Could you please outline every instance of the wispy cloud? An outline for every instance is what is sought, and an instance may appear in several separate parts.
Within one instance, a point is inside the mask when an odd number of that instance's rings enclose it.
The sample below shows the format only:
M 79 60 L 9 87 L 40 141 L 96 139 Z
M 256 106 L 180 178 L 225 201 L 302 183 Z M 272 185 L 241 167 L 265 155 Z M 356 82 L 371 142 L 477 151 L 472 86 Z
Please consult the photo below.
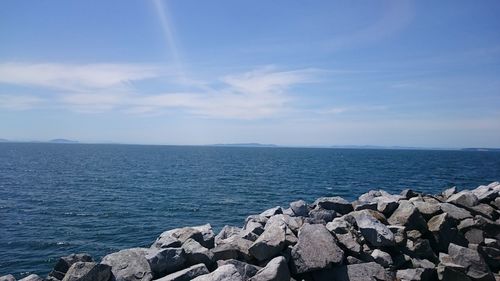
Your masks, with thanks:
M 132 82 L 150 78 L 162 78 L 167 71 L 148 65 L 111 64 L 81 65 L 10 63 L 0 64 L 0 83 L 53 89 L 57 90 L 54 95 L 38 95 L 32 99 L 14 95 L 2 95 L 2 108 L 28 109 L 37 106 L 55 106 L 88 113 L 116 110 L 127 113 L 139 114 L 164 113 L 170 110 L 179 110 L 189 115 L 207 118 L 253 119 L 272 117 L 284 112 L 292 106 L 292 99 L 289 94 L 292 87 L 299 84 L 313 82 L 320 71 L 315 69 L 278 70 L 274 67 L 264 67 L 241 73 L 226 75 L 214 79 L 219 81 L 216 87 L 199 87 L 200 83 L 207 86 L 210 82 L 196 81 L 191 87 L 196 90 L 152 93 L 145 94 Z M 168 79 L 160 79 L 163 83 L 168 84 Z
M 12 110 L 24 110 L 31 109 L 35 107 L 40 105 L 43 101 L 41 98 L 35 96 L 29 95 L 16 95 L 0 94 L 0 108 L 2 108 Z

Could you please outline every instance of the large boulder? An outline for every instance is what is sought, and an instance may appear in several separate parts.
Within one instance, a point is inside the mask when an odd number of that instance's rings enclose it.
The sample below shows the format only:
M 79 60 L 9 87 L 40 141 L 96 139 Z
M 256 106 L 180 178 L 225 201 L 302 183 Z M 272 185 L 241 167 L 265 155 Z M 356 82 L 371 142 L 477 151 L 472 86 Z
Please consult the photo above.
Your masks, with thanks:
M 141 248 L 133 248 L 131 249 L 127 249 L 107 255 L 102 259 L 101 263 L 110 266 L 113 275 L 116 281 L 149 281 L 153 279 L 153 274 L 149 263 L 146 257 L 149 249 Z
M 438 203 L 433 203 L 427 202 L 423 201 L 425 202 L 413 202 L 413 204 L 426 220 L 442 212 L 440 207 Z
M 248 280 L 252 281 L 290 281 L 290 274 L 285 257 L 280 256 L 273 259 L 263 268 L 258 271 L 253 277 Z
M 210 273 L 206 266 L 203 264 L 197 264 L 185 269 L 170 274 L 166 276 L 159 279 L 154 280 L 156 281 L 189 281 L 199 276 L 205 275 Z
M 299 200 L 290 203 L 290 207 L 293 212 L 296 216 L 301 216 L 303 217 L 308 215 L 308 208 L 307 203 L 303 200 Z
M 216 262 L 219 267 L 227 264 L 231 264 L 234 265 L 244 280 L 247 280 L 255 275 L 255 274 L 262 268 L 257 266 L 250 264 L 234 259 L 231 259 L 227 260 L 220 260 Z
M 337 215 L 337 211 L 325 209 L 318 206 L 317 207 L 309 211 L 309 217 L 305 220 L 312 223 L 320 223 L 325 224 L 332 221 Z
M 478 199 L 472 192 L 463 190 L 465 191 L 463 191 L 459 192 L 450 196 L 446 201 L 448 203 L 452 203 L 456 205 L 460 205 L 466 207 L 472 207 L 478 204 L 479 200 Z
M 442 252 L 447 252 L 448 246 L 451 242 L 460 243 L 459 237 L 456 237 L 459 235 L 458 231 L 456 227 L 456 222 L 446 213 L 442 213 L 431 218 L 428 222 L 428 229 L 432 234 L 436 243 L 436 249 Z
M 147 260 L 155 277 L 163 276 L 170 273 L 177 271 L 181 269 L 185 266 L 186 260 L 186 256 L 184 250 L 181 248 L 163 248 L 161 249 L 150 249 L 145 256 L 146 260 Z
M 363 236 L 371 245 L 376 246 L 392 246 L 395 244 L 394 235 L 389 228 L 378 220 L 367 210 L 363 210 L 361 211 L 355 211 L 348 215 L 353 217 L 356 223 L 359 230 Z
M 408 229 L 414 229 L 423 230 L 427 229 L 427 225 L 425 220 L 420 213 L 416 207 L 411 203 L 407 201 L 401 201 L 399 206 L 388 219 L 388 223 L 392 225 L 400 225 L 404 226 Z
M 485 261 L 481 255 L 475 250 L 457 245 L 453 244 L 449 244 L 448 254 L 452 262 L 466 268 L 466 275 L 472 280 L 490 281 L 494 281 L 495 279 L 493 275 Z
M 237 259 L 241 260 L 248 261 L 252 260 L 252 257 L 250 253 L 249 248 L 252 246 L 253 242 L 235 235 L 229 238 L 224 240 L 218 245 L 210 251 L 212 252 L 214 261 L 232 259 Z
M 380 265 L 374 262 L 367 262 L 369 263 L 354 264 L 339 266 L 332 269 L 325 270 L 321 270 L 313 273 L 313 279 L 316 281 L 328 281 L 332 280 L 339 281 L 395 281 L 395 276 L 391 272 L 386 270 Z
M 342 250 L 337 244 L 335 239 L 325 226 L 320 224 L 311 225 L 307 223 L 303 225 L 298 234 L 298 243 L 292 248 L 291 257 L 291 268 L 293 273 L 298 274 L 326 268 L 342 262 L 345 253 Z
M 274 222 L 276 223 L 267 224 L 265 230 L 254 243 L 253 243 L 249 249 L 250 254 L 260 261 L 266 260 L 272 258 L 276 256 L 285 248 L 286 230 L 286 225 L 278 222 Z
M 160 235 L 152 246 L 152 248 L 160 248 L 179 247 L 189 238 L 193 239 L 205 247 L 210 248 L 214 248 L 214 239 L 215 235 L 210 224 L 206 224 L 198 226 L 190 227 L 186 227 L 169 230 L 164 232 Z
M 409 269 L 398 270 L 395 277 L 399 280 L 412 281 L 429 281 L 436 280 L 436 277 L 437 278 L 435 269 L 425 268 L 413 268 Z
M 215 246 L 219 244 L 224 240 L 236 235 L 240 235 L 242 230 L 241 228 L 232 226 L 225 225 L 222 229 L 215 237 Z
M 384 267 L 388 267 L 392 266 L 393 262 L 391 255 L 388 253 L 378 249 L 375 249 L 371 254 L 373 260 Z
M 319 208 L 327 210 L 333 210 L 338 213 L 342 214 L 346 214 L 352 211 L 353 211 L 353 207 L 351 203 L 343 198 L 336 196 L 338 197 L 326 197 L 318 198 L 313 204 L 313 206 L 319 207 Z
M 467 218 L 471 218 L 472 216 L 470 212 L 453 204 L 449 203 L 441 203 L 440 206 L 441 210 L 445 213 L 449 213 L 447 214 L 452 218 L 457 221 L 463 220 Z
M 63 257 L 60 258 L 56 264 L 53 269 L 48 275 L 49 277 L 53 277 L 57 279 L 62 280 L 63 279 L 65 274 L 74 263 L 79 262 L 91 262 L 93 261 L 91 256 L 87 254 L 83 253 L 81 254 L 73 254 Z
M 194 281 L 243 281 L 243 278 L 235 266 L 231 264 L 227 264 L 219 267 L 214 271 L 208 274 L 202 275 L 199 276 L 191 280 Z
M 268 218 L 278 214 L 282 214 L 283 213 L 283 209 L 279 206 L 276 206 L 276 207 L 271 208 L 261 213 L 260 216 L 266 217 Z
M 202 263 L 210 267 L 213 262 L 213 255 L 211 251 L 203 246 L 198 242 L 191 238 L 186 240 L 182 246 L 183 251 L 184 251 L 187 262 L 191 265 Z
M 0 276 L 0 281 L 16 281 L 15 277 L 13 275 L 9 274 L 8 275 Z
M 61 281 L 108 281 L 111 276 L 111 267 L 107 265 L 102 264 L 98 264 L 94 262 L 75 262 L 70 268 L 65 275 L 64 279 Z

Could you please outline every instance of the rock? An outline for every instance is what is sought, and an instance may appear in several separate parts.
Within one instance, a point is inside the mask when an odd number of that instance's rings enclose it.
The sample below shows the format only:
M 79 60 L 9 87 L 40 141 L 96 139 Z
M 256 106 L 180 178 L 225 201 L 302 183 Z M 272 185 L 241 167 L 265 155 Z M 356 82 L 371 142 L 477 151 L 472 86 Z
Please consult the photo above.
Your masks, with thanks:
M 472 216 L 470 212 L 462 208 L 461 208 L 449 203 L 441 203 L 440 206 L 441 210 L 445 213 L 448 213 L 449 216 L 454 219 L 458 221 L 468 218 L 471 218 Z
M 406 236 L 407 238 L 412 240 L 415 241 L 421 238 L 422 238 L 422 233 L 417 230 L 409 230 L 408 232 L 407 230 Z
M 75 262 L 70 268 L 65 275 L 64 279 L 61 281 L 108 281 L 111 276 L 111 267 L 107 265 L 102 264 L 98 264 L 94 262 Z
M 279 206 L 275 206 L 277 207 L 271 208 L 261 213 L 260 216 L 266 217 L 268 218 L 278 214 L 282 214 L 283 212 L 282 208 Z
M 406 228 L 403 226 L 393 226 L 389 225 L 388 227 L 390 230 L 394 235 L 394 240 L 397 245 L 406 245 L 406 238 L 407 240 L 406 233 Z
M 410 257 L 422 259 L 436 260 L 437 258 L 432 248 L 429 240 L 425 239 L 418 239 L 414 241 L 413 241 L 409 239 L 407 241 L 406 248 L 403 249 L 404 253 L 410 256 Z
M 397 209 L 399 205 L 398 200 L 391 198 L 393 197 L 387 197 L 383 196 L 377 198 L 377 210 L 387 216 L 389 216 Z
M 352 204 L 354 208 L 355 211 L 366 210 L 364 209 L 373 210 L 377 210 L 378 204 L 376 201 L 370 202 L 368 202 L 356 200 Z
M 210 273 L 207 268 L 204 264 L 197 264 L 185 269 L 170 274 L 162 278 L 154 280 L 157 281 L 189 281 L 199 276 L 205 275 Z
M 290 281 L 290 274 L 285 257 L 280 256 L 273 259 L 263 268 L 258 271 L 253 277 L 248 280 L 253 281 Z
M 206 224 L 198 226 L 190 227 L 184 227 L 166 231 L 161 234 L 152 246 L 154 248 L 160 248 L 179 247 L 189 238 L 193 239 L 199 243 L 203 246 L 207 248 L 214 248 L 214 234 L 212 228 L 210 224 Z
M 478 204 L 479 200 L 478 199 L 472 192 L 468 191 L 462 191 L 457 193 L 450 196 L 446 201 L 448 203 L 454 203 L 452 204 L 468 207 L 472 207 Z
M 353 212 L 348 215 L 354 218 L 359 229 L 364 238 L 372 245 L 377 247 L 380 246 L 391 246 L 395 244 L 394 235 L 389 229 L 389 228 L 372 216 L 370 212 L 366 210 L 358 211 Z
M 442 196 L 446 199 L 447 199 L 451 196 L 457 192 L 457 190 L 455 186 L 450 188 L 449 188 L 445 190 L 442 192 Z
M 63 279 L 65 274 L 69 269 L 75 262 L 91 262 L 93 261 L 91 256 L 87 254 L 83 253 L 81 254 L 72 254 L 68 256 L 62 257 L 60 258 L 56 264 L 53 269 L 48 275 L 49 277 L 53 277 L 57 279 L 62 280 Z
M 227 239 L 233 236 L 238 235 L 241 233 L 242 229 L 237 227 L 225 225 L 222 229 L 215 237 L 215 245 L 216 245 L 220 244 L 222 240 Z
M 446 280 L 461 281 L 472 281 L 466 274 L 467 269 L 464 266 L 454 263 L 449 255 L 441 253 L 439 257 L 440 262 L 437 267 L 437 271 L 438 279 L 446 281 Z
M 426 268 L 435 269 L 435 267 L 436 267 L 434 263 L 426 259 L 424 259 L 412 258 L 411 261 L 412 267 L 415 268 Z
M 337 215 L 336 211 L 324 209 L 320 207 L 317 207 L 309 211 L 309 217 L 312 219 L 324 224 L 332 221 Z
M 365 262 L 357 258 L 352 256 L 349 256 L 346 258 L 347 264 L 358 264 L 363 263 Z
M 337 234 L 335 235 L 338 241 L 339 245 L 343 246 L 344 248 L 352 253 L 360 253 L 362 249 L 360 240 L 358 238 L 353 232 L 349 231 L 347 233 L 343 234 Z
M 299 200 L 290 203 L 290 207 L 293 212 L 295 215 L 304 217 L 308 215 L 309 210 L 308 209 L 307 203 L 303 200 Z
M 498 214 L 494 208 L 487 204 L 485 204 L 481 203 L 471 208 L 471 211 L 475 213 L 485 217 L 491 220 L 494 220 L 498 218 Z
M 264 226 L 267 222 L 268 219 L 266 217 L 258 216 L 248 216 L 246 220 L 243 228 L 242 235 L 240 236 L 244 237 L 246 232 L 247 233 L 253 233 L 257 235 L 261 235 L 264 231 Z
M 181 269 L 185 266 L 186 260 L 186 256 L 184 250 L 181 248 L 165 248 L 161 249 L 153 249 L 149 250 L 145 257 L 149 264 L 154 276 L 156 277 L 163 276 L 170 273 L 177 271 Z
M 372 252 L 371 256 L 373 257 L 374 261 L 383 266 L 384 267 L 390 267 L 393 263 L 392 257 L 387 253 L 378 249 L 376 249 Z
M 212 249 L 213 259 L 216 261 L 220 260 L 233 259 L 237 259 L 247 261 L 251 261 L 252 259 L 249 249 L 252 245 L 252 241 L 247 240 L 237 236 L 234 236 L 230 238 L 223 241 L 225 242 Z
M 182 246 L 183 251 L 185 252 L 185 257 L 189 265 L 195 265 L 201 263 L 205 264 L 209 268 L 213 262 L 213 253 L 209 249 L 204 247 L 199 243 L 193 239 L 189 238 L 184 243 Z
M 452 262 L 466 268 L 466 274 L 470 279 L 475 280 L 482 280 L 486 281 L 488 280 L 495 281 L 494 277 L 483 258 L 477 251 L 454 244 L 449 244 L 448 254 Z
M 500 197 L 497 197 L 491 204 L 497 208 L 498 209 L 500 209 Z
M 199 276 L 191 280 L 196 281 L 243 281 L 243 277 L 241 276 L 239 272 L 234 265 L 230 264 L 226 264 L 217 268 L 216 270 L 211 273 Z
M 368 263 L 345 265 L 347 266 L 339 266 L 332 269 L 318 271 L 313 273 L 313 279 L 316 281 L 325 281 L 329 280 L 342 281 L 391 281 L 395 280 L 395 276 L 393 276 L 390 272 L 385 270 L 382 266 L 374 262 L 368 262 Z
M 498 247 L 486 246 L 478 246 L 478 251 L 485 260 L 491 270 L 496 272 L 500 271 L 500 250 Z
M 331 232 L 337 234 L 344 234 L 350 231 L 351 228 L 353 227 L 351 223 L 347 221 L 344 217 L 337 217 L 339 218 L 335 218 L 330 222 L 326 223 L 326 228 Z
M 344 199 L 340 197 L 321 197 L 323 198 L 318 198 L 313 204 L 313 206 L 319 207 L 319 208 L 327 210 L 332 210 L 338 213 L 342 214 L 346 214 L 352 211 L 353 211 L 353 207 L 351 203 Z
M 221 260 L 217 261 L 217 265 L 220 266 L 227 265 L 225 264 L 230 264 L 234 265 L 244 280 L 247 280 L 255 275 L 261 268 L 257 266 L 253 265 L 233 259 L 228 259 L 230 260 Z
M 0 281 L 16 281 L 15 277 L 13 275 L 9 274 L 9 275 L 0 276 Z
M 428 229 L 432 234 L 436 243 L 436 248 L 443 252 L 447 252 L 448 248 L 448 245 L 452 242 L 461 244 L 458 236 L 458 231 L 455 222 L 447 213 L 443 213 L 435 216 L 431 218 L 428 222 Z
M 291 271 L 298 274 L 312 271 L 331 267 L 332 265 L 341 263 L 343 259 L 344 253 L 336 243 L 335 239 L 326 228 L 325 226 L 319 224 L 315 225 L 308 224 L 304 224 L 300 230 L 298 236 L 299 242 L 292 248 L 291 259 Z
M 283 209 L 283 214 L 286 215 L 290 216 L 295 217 L 296 215 L 292 210 L 291 208 L 286 208 L 288 209 Z
M 465 233 L 464 236 L 467 241 L 472 244 L 479 244 L 483 242 L 484 238 L 484 232 L 481 230 L 476 228 L 472 228 Z
M 471 191 L 477 197 L 480 202 L 484 202 L 486 203 L 491 201 L 497 198 L 499 194 L 498 195 L 498 191 L 494 190 L 493 187 L 489 186 L 479 186 L 479 187 Z
M 411 230 L 411 229 L 426 230 L 427 228 L 427 223 L 418 210 L 413 204 L 405 201 L 401 201 L 399 206 L 389 218 L 388 223 L 392 225 L 401 225 L 406 227 Z
M 413 202 L 413 204 L 422 215 L 424 218 L 428 219 L 442 212 L 440 207 L 439 204 L 435 204 L 427 202 Z
M 266 229 L 252 245 L 249 249 L 250 254 L 260 261 L 266 260 L 272 258 L 276 256 L 285 248 L 285 244 L 286 226 L 282 224 L 278 223 L 273 223 L 269 225 L 266 225 Z
M 500 248 L 500 244 L 498 240 L 489 238 L 485 238 L 484 241 L 485 246 L 491 247 L 495 247 Z
M 398 270 L 395 277 L 399 280 L 416 281 L 427 281 L 436 280 L 436 277 L 437 278 L 435 269 L 423 268 L 415 268 L 411 269 Z
M 111 266 L 111 270 L 116 281 L 148 281 L 153 279 L 153 274 L 150 266 L 145 256 L 147 255 L 149 249 L 141 248 L 134 248 L 130 249 L 127 249 L 107 255 L 102 259 L 101 264 Z
M 272 217 L 268 220 L 264 229 L 265 229 L 271 225 L 276 224 L 274 223 L 282 224 L 286 225 L 286 227 L 290 228 L 292 231 L 297 232 L 303 224 L 303 218 L 299 217 L 292 217 L 287 215 L 281 214 L 279 214 Z
M 405 189 L 400 193 L 401 195 L 401 196 L 407 199 L 411 199 L 410 198 L 418 196 L 419 194 L 410 189 Z
M 28 275 L 28 276 L 21 279 L 18 281 L 43 281 L 43 278 L 42 278 L 35 274 L 30 274 L 32 275 Z

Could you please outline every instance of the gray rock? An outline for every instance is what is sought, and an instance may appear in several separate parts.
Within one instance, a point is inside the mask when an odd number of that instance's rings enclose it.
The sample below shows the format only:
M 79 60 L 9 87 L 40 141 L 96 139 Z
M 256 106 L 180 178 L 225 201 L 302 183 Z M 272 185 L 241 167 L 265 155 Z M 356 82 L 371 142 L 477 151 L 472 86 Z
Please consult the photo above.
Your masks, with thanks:
M 448 254 L 454 264 L 457 264 L 466 268 L 466 274 L 470 279 L 475 280 L 482 280 L 486 281 L 489 280 L 494 281 L 495 279 L 492 273 L 481 255 L 477 251 L 454 244 L 449 244 Z
M 474 244 L 479 244 L 483 242 L 484 240 L 484 233 L 482 230 L 475 228 L 471 228 L 473 229 L 469 229 L 464 235 L 465 238 L 469 243 Z
M 436 277 L 436 273 L 435 269 L 425 268 L 415 268 L 411 269 L 398 270 L 395 277 L 399 280 L 412 281 L 428 281 L 435 280 L 437 276 Z
M 162 249 L 150 249 L 145 256 L 155 277 L 161 276 L 177 271 L 181 269 L 185 266 L 186 260 L 185 251 L 181 248 L 164 248 Z
M 215 237 L 215 245 L 217 245 L 221 243 L 221 240 L 227 239 L 231 237 L 236 235 L 240 235 L 242 229 L 237 227 L 225 225 L 222 229 Z
M 189 238 L 193 239 L 202 245 L 207 248 L 214 248 L 214 239 L 215 235 L 210 224 L 200 225 L 201 226 L 187 227 L 179 228 L 166 231 L 161 234 L 152 246 L 152 248 L 162 248 L 179 247 Z
M 435 267 L 436 267 L 434 263 L 426 259 L 424 259 L 412 258 L 411 261 L 412 267 L 415 268 L 426 268 L 435 269 Z
M 394 235 L 394 240 L 397 245 L 406 245 L 406 238 L 407 240 L 406 233 L 406 228 L 403 226 L 393 226 L 389 225 L 388 227 L 390 230 Z
M 299 242 L 292 248 L 291 257 L 291 271 L 298 274 L 312 271 L 331 267 L 332 265 L 341 263 L 343 259 L 344 253 L 337 244 L 334 237 L 330 233 L 325 226 L 318 224 L 314 225 L 308 224 L 304 224 L 300 230 L 298 236 Z
M 346 214 L 352 211 L 353 211 L 353 207 L 351 203 L 343 198 L 339 197 L 321 197 L 323 198 L 318 198 L 313 204 L 313 206 L 319 207 L 319 208 L 327 210 L 332 210 L 338 213 L 342 214 Z
M 457 192 L 457 190 L 455 186 L 450 188 L 449 188 L 445 190 L 442 192 L 442 196 L 446 199 L 448 198 Z
M 111 266 L 111 270 L 113 274 L 116 281 L 148 281 L 153 279 L 153 274 L 150 266 L 145 256 L 147 255 L 149 249 L 141 248 L 134 248 L 122 250 L 118 252 L 110 254 L 106 256 L 102 259 L 101 263 L 106 265 Z
M 380 265 L 374 262 L 367 262 L 369 263 L 353 264 L 343 266 L 339 266 L 332 269 L 318 271 L 313 273 L 313 279 L 316 281 L 327 281 L 331 280 L 340 281 L 395 281 L 395 276 L 390 272 L 386 270 Z
M 383 266 L 384 267 L 390 267 L 393 263 L 393 261 L 391 255 L 385 252 L 378 249 L 376 249 L 372 252 L 371 256 L 373 257 L 374 261 Z
M 395 244 L 394 235 L 388 227 L 383 224 L 373 216 L 370 212 L 366 210 L 358 211 L 353 212 L 348 216 L 352 216 L 355 220 L 359 230 L 363 236 L 371 245 L 376 246 L 391 246 Z
M 241 276 L 239 272 L 234 265 L 230 264 L 227 264 L 217 268 L 216 270 L 211 273 L 199 276 L 191 280 L 196 281 L 243 281 L 243 277 Z
M 297 232 L 303 224 L 304 220 L 300 217 L 292 217 L 287 215 L 281 214 L 279 214 L 272 217 L 268 220 L 264 229 L 268 228 L 269 226 L 277 223 L 279 224 L 283 224 L 285 225 L 292 230 L 292 231 Z
M 366 209 L 371 210 L 377 210 L 378 204 L 376 201 L 368 202 L 356 200 L 352 203 L 355 211 L 366 210 Z
M 70 268 L 65 275 L 64 279 L 61 281 L 108 281 L 111 276 L 111 267 L 107 265 L 102 264 L 98 264 L 94 262 L 75 262 Z
M 346 232 L 348 233 L 342 234 L 337 234 L 335 235 L 337 239 L 339 244 L 352 253 L 357 253 L 359 254 L 362 250 L 361 242 L 357 235 L 351 231 Z
M 401 192 L 401 196 L 402 196 L 407 199 L 408 199 L 418 196 L 419 194 L 414 191 L 410 189 L 405 189 Z
M 411 230 L 411 229 L 426 230 L 427 228 L 427 223 L 418 210 L 413 204 L 405 201 L 401 201 L 399 206 L 389 218 L 388 223 L 392 225 L 401 225 L 406 227 Z
M 201 263 L 205 264 L 209 268 L 213 262 L 213 253 L 209 249 L 204 247 L 199 243 L 193 239 L 189 238 L 183 243 L 182 248 L 185 254 L 185 258 L 190 265 L 195 265 Z
M 66 272 L 67 272 L 73 263 L 78 262 L 91 262 L 93 261 L 91 256 L 87 254 L 83 253 L 81 254 L 72 254 L 68 256 L 62 257 L 60 258 L 56 264 L 53 269 L 48 275 L 49 277 L 53 277 L 57 279 L 62 280 L 63 279 Z
M 337 215 L 336 211 L 324 209 L 320 207 L 317 207 L 309 211 L 309 217 L 314 220 L 319 221 L 324 224 L 332 221 Z
M 9 275 L 0 276 L 0 281 L 16 281 L 15 277 L 13 275 L 9 274 Z
M 213 249 L 212 250 L 213 258 L 215 261 L 220 260 L 233 259 L 237 259 L 247 261 L 253 260 L 252 259 L 249 249 L 252 246 L 253 242 L 242 238 L 237 236 L 232 237 L 222 241 L 224 242 Z
M 485 217 L 491 220 L 494 220 L 498 218 L 498 212 L 492 207 L 490 205 L 481 203 L 471 208 L 470 208 L 473 213 L 474 211 L 474 213 Z
M 449 255 L 442 253 L 441 252 L 439 258 L 440 262 L 437 267 L 437 272 L 438 278 L 439 280 L 468 281 L 472 280 L 466 275 L 467 267 L 454 263 Z
M 440 207 L 439 204 L 437 204 L 426 202 L 413 202 L 414 205 L 422 215 L 424 218 L 428 219 L 442 212 Z
M 428 229 L 432 234 L 437 245 L 436 244 L 437 249 L 443 252 L 447 252 L 448 246 L 451 242 L 458 243 L 457 236 L 459 235 L 456 226 L 455 222 L 447 213 L 443 213 L 435 216 L 431 218 L 428 222 Z
M 491 270 L 496 272 L 500 271 L 500 248 L 498 248 L 496 244 L 495 246 L 497 247 L 488 246 L 484 246 L 480 245 L 478 248 L 478 251 L 485 260 Z
M 407 230 L 406 236 L 407 238 L 412 240 L 415 241 L 421 238 L 422 238 L 422 233 L 420 231 L 416 230 L 409 230 L 408 232 Z
M 477 197 L 480 202 L 489 202 L 497 198 L 499 195 L 497 190 L 494 190 L 492 186 L 479 186 L 479 187 L 471 191 Z
M 303 200 L 299 200 L 290 203 L 290 207 L 294 214 L 298 216 L 307 216 L 309 211 L 308 208 L 307 203 Z
M 492 206 L 494 206 L 498 209 L 500 210 L 500 197 L 498 197 L 493 201 L 491 202 Z
M 357 258 L 352 256 L 349 256 L 346 258 L 347 264 L 358 264 L 363 263 L 365 262 Z
M 353 227 L 351 223 L 347 221 L 344 217 L 339 217 L 335 218 L 326 224 L 326 228 L 331 232 L 337 234 L 344 234 L 350 231 L 351 228 Z
M 468 207 L 472 207 L 478 204 L 479 200 L 478 199 L 472 192 L 468 191 L 462 191 L 457 193 L 450 196 L 446 201 L 448 203 L 454 203 L 452 204 Z
M 266 229 L 252 245 L 249 249 L 250 254 L 260 261 L 266 260 L 272 258 L 276 256 L 285 248 L 286 230 L 286 226 L 282 224 L 278 223 L 271 223 L 273 224 L 266 225 Z
M 395 198 L 392 196 L 383 196 L 376 198 L 377 200 L 377 210 L 387 216 L 389 216 L 398 208 L 399 204 L 398 202 L 399 198 Z
M 437 258 L 431 245 L 429 240 L 425 239 L 418 239 L 414 241 L 409 239 L 407 241 L 406 248 L 403 249 L 404 253 L 408 255 L 413 258 L 436 260 Z
M 472 217 L 471 213 L 465 209 L 461 208 L 449 203 L 441 203 L 440 206 L 441 210 L 445 213 L 448 213 L 449 216 L 457 221 Z
M 28 275 L 28 276 L 21 279 L 18 281 L 43 281 L 43 278 L 42 278 L 35 274 L 30 274 L 32 275 Z
M 271 208 L 261 213 L 260 216 L 266 217 L 268 218 L 278 214 L 282 214 L 283 213 L 283 209 L 279 206 L 276 206 L 276 207 Z
M 170 274 L 162 278 L 158 279 L 154 280 L 156 281 L 189 281 L 199 276 L 205 275 L 210 273 L 206 266 L 203 264 L 197 264 L 185 269 Z
M 235 266 L 238 271 L 243 278 L 243 280 L 247 280 L 255 275 L 261 268 L 262 267 L 260 267 L 233 259 L 228 259 L 230 260 L 221 260 L 217 261 L 217 266 L 222 266 L 227 264 L 231 264 Z
M 273 259 L 263 268 L 258 271 L 255 276 L 254 276 L 248 280 L 252 281 L 289 281 L 291 276 L 288 268 L 287 263 L 285 257 L 280 256 Z
M 244 237 L 246 232 L 247 233 L 253 233 L 257 235 L 261 235 L 264 231 L 264 227 L 267 222 L 268 218 L 261 216 L 248 216 L 246 220 L 243 228 L 242 235 L 240 236 Z

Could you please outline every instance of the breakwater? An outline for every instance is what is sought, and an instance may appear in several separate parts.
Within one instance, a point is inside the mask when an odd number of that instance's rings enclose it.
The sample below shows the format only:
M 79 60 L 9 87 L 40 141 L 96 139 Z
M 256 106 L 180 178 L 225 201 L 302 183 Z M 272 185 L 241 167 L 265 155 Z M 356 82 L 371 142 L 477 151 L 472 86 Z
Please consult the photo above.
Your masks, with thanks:
M 73 254 L 60 259 L 48 276 L 30 275 L 20 280 L 27 281 L 56 280 L 69 281 L 148 281 L 152 280 L 171 281 L 194 280 L 198 281 L 247 280 L 253 281 L 268 280 L 284 281 L 293 280 L 471 280 L 498 280 L 500 272 L 500 183 L 496 182 L 473 189 L 457 192 L 456 188 L 445 189 L 442 193 L 432 195 L 406 190 L 398 194 L 390 194 L 381 190 L 372 190 L 360 196 L 357 200 L 350 202 L 340 197 L 323 197 L 312 202 L 296 201 L 285 207 L 276 207 L 248 217 L 241 227 L 226 226 L 216 235 L 209 224 L 168 230 L 161 234 L 149 248 L 131 248 L 107 255 L 97 262 L 86 254 Z M 13 276 L 0 276 L 0 281 L 15 280 Z

